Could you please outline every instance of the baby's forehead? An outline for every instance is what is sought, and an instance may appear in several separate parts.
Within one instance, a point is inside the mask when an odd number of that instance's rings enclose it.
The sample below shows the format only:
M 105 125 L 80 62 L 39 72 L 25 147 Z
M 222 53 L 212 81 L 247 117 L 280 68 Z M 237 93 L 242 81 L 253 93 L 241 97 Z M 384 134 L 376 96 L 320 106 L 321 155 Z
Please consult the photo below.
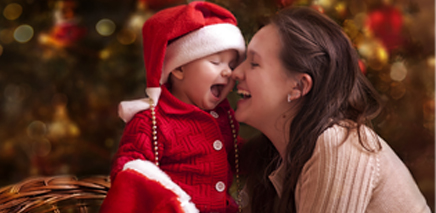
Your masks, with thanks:
M 226 49 L 228 50 L 224 50 L 217 52 L 213 53 L 205 57 L 214 56 L 220 57 L 227 56 L 234 57 L 234 58 L 238 57 L 238 51 L 234 49 Z

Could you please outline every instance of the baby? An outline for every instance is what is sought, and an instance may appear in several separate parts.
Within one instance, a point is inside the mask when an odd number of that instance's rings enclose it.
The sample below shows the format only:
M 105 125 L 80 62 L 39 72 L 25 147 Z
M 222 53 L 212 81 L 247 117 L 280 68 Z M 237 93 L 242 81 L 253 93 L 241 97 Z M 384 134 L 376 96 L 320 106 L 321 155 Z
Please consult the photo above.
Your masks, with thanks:
M 239 127 L 233 115 L 234 113 L 226 97 L 235 84 L 230 77 L 233 69 L 240 63 L 245 53 L 245 42 L 234 17 L 229 11 L 214 4 L 201 1 L 162 10 L 146 21 L 143 28 L 144 57 L 147 74 L 147 92 L 148 98 L 134 101 L 122 102 L 119 111 L 120 117 L 127 123 L 112 167 L 111 176 L 112 185 L 101 208 L 103 212 L 238 212 L 238 206 L 227 191 L 232 183 L 234 173 L 239 184 L 239 172 L 238 151 L 240 143 L 237 137 Z

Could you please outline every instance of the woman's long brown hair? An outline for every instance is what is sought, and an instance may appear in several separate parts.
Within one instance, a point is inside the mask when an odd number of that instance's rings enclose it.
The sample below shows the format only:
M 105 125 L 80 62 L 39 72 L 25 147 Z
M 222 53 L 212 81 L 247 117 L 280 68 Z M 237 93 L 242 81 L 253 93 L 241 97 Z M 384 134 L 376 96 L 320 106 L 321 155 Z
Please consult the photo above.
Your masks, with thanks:
M 281 50 L 281 60 L 284 66 L 291 72 L 307 73 L 311 76 L 313 83 L 312 89 L 303 99 L 299 111 L 292 121 L 290 129 L 290 136 L 286 150 L 286 157 L 282 161 L 286 168 L 286 172 L 282 195 L 278 203 L 274 203 L 276 192 L 268 178 L 269 174 L 275 169 L 278 162 L 278 154 L 268 138 L 261 136 L 259 140 L 254 141 L 250 148 L 254 153 L 249 156 L 251 169 L 248 169 L 247 188 L 250 195 L 250 203 L 252 212 L 296 212 L 295 199 L 295 190 L 297 182 L 304 165 L 311 157 L 318 138 L 323 131 L 342 120 L 351 120 L 357 123 L 357 129 L 360 137 L 359 126 L 369 123 L 380 111 L 381 107 L 379 95 L 361 72 L 358 63 L 358 54 L 342 30 L 340 26 L 322 14 L 310 8 L 300 7 L 283 9 L 273 16 L 270 23 L 277 27 L 283 46 Z M 377 151 L 369 149 L 360 141 L 361 145 L 369 151 Z

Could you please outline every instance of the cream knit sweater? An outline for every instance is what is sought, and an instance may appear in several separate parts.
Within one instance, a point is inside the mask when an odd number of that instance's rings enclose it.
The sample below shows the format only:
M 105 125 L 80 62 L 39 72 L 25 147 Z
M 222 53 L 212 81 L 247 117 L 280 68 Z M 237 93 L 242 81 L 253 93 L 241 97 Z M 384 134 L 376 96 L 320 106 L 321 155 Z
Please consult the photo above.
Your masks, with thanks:
M 377 137 L 382 147 L 379 152 L 373 153 L 366 151 L 359 142 L 356 131 L 351 131 L 349 137 L 344 139 L 347 132 L 345 128 L 335 125 L 324 132 L 318 139 L 313 155 L 306 164 L 303 169 L 296 188 L 296 201 L 297 211 L 302 213 L 317 212 L 322 213 L 333 212 L 354 213 L 367 212 L 382 213 L 386 212 L 397 213 L 406 212 L 411 213 L 430 212 L 428 205 L 407 168 L 390 147 L 368 127 L 362 127 L 363 142 L 367 147 L 375 148 L 377 143 Z M 269 176 L 280 198 L 283 180 L 283 169 L 280 167 Z

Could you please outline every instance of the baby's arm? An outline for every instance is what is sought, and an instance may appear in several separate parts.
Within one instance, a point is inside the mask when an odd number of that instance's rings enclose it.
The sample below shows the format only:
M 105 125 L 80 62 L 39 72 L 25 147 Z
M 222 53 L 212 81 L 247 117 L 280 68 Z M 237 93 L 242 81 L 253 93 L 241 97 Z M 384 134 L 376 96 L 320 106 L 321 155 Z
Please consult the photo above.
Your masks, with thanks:
M 300 176 L 296 191 L 296 204 L 298 212 L 353 212 L 357 213 L 366 211 L 367 206 L 371 198 L 373 185 L 377 178 L 376 159 L 376 154 L 364 151 L 355 134 L 350 135 L 344 142 L 345 129 L 336 126 L 329 129 L 318 138 L 317 144 L 312 157 L 305 165 Z
M 149 118 L 142 115 L 136 115 L 131 121 L 127 123 L 122 136 L 118 150 L 114 158 L 111 171 L 111 179 L 113 182 L 117 175 L 123 168 L 124 164 L 130 161 L 138 159 L 144 160 L 148 160 L 154 162 L 154 153 L 151 139 L 152 135 L 151 130 L 151 122 Z
M 111 173 L 111 187 L 102 205 L 100 212 L 104 213 L 121 212 L 151 212 L 194 213 L 199 213 L 195 206 L 190 200 L 190 196 L 181 189 L 177 184 L 172 181 L 170 177 L 155 164 L 155 155 L 152 142 L 151 123 L 150 119 L 143 114 L 137 114 L 131 121 L 127 123 L 123 133 L 119 148 L 115 156 Z

